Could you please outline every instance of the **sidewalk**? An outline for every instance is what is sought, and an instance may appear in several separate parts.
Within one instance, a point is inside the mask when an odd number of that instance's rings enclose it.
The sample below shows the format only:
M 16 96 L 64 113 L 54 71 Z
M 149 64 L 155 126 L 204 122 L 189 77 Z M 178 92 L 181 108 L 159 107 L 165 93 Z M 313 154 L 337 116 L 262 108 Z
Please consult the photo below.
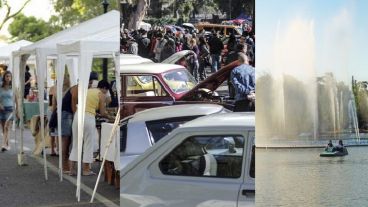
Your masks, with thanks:
M 45 206 L 94 206 L 98 207 L 107 206 L 119 206 L 119 190 L 103 181 L 103 174 L 102 174 L 94 203 L 89 203 L 94 186 L 98 176 L 82 176 L 81 197 L 81 202 L 78 203 L 75 195 L 76 189 L 76 177 L 64 176 L 62 183 L 57 172 L 58 157 L 53 157 L 47 156 L 48 164 L 48 181 L 45 180 L 43 162 L 43 157 L 34 157 L 29 150 L 25 150 L 25 160 L 26 166 L 18 166 L 16 152 L 14 147 L 14 143 L 11 144 L 12 150 L 5 152 L 0 152 L 0 206 L 9 206 L 7 207 L 18 206 L 34 207 Z M 33 137 L 30 135 L 29 130 L 25 130 L 25 135 L 24 139 L 26 148 L 32 149 L 32 145 Z M 98 172 L 99 163 L 93 163 L 93 171 Z

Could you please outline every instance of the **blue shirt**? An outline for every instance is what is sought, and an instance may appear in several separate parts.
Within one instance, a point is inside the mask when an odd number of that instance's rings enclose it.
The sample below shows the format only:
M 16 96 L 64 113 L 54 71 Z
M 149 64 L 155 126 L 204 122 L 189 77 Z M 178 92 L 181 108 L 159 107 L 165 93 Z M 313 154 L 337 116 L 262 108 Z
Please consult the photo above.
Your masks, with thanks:
M 230 77 L 235 89 L 235 99 L 236 101 L 241 100 L 245 100 L 248 94 L 252 93 L 250 92 L 255 92 L 255 71 L 254 67 L 251 66 L 246 64 L 243 64 L 233 69 L 231 73 L 231 77 Z
M 0 86 L 0 102 L 2 106 L 6 107 L 13 106 L 13 93 L 12 89 L 8 88 L 10 89 L 5 89 Z

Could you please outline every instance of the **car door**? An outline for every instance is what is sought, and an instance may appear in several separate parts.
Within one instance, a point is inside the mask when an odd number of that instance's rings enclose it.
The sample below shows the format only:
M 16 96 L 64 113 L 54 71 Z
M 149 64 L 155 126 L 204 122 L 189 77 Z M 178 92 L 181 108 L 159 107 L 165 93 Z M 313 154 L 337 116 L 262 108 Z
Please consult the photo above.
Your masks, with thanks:
M 161 206 L 167 206 L 186 207 L 190 206 L 207 207 L 218 207 L 222 206 L 233 207 L 237 207 L 239 190 L 244 181 L 242 168 L 246 163 L 243 155 L 247 154 L 246 141 L 246 134 L 231 130 L 231 132 L 224 130 L 216 132 L 212 130 L 192 133 L 182 134 L 179 139 L 175 138 L 176 144 L 166 151 L 147 168 L 148 173 L 145 174 L 150 178 L 141 178 L 145 180 L 144 187 L 140 187 L 141 195 L 157 198 L 163 205 L 154 205 Z M 238 139 L 237 143 L 233 141 Z
M 251 159 L 246 159 L 246 163 L 244 166 L 244 181 L 240 189 L 239 194 L 238 207 L 254 206 L 255 204 L 255 141 L 255 134 L 254 130 L 250 130 L 252 131 L 248 131 L 248 136 L 247 142 L 248 140 L 247 149 L 247 157 Z
M 121 113 L 123 118 L 133 114 L 140 111 L 150 108 L 171 105 L 173 104 L 173 96 L 172 98 L 156 76 L 151 74 L 127 74 L 122 76 L 122 84 Z

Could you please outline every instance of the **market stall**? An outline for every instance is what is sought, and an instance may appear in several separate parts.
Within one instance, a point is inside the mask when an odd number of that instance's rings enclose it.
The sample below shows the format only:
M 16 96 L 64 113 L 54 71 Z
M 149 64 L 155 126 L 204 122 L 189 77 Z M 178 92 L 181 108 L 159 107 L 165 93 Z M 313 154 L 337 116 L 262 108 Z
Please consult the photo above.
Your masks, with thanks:
M 80 39 L 105 31 L 115 25 L 115 20 L 119 20 L 120 15 L 118 11 L 111 11 L 107 13 L 57 33 L 30 45 L 22 47 L 17 51 L 13 52 L 13 58 L 14 72 L 14 79 L 16 79 L 13 91 L 20 94 L 24 89 L 24 72 L 26 63 L 30 55 L 34 55 L 36 60 L 36 65 L 37 79 L 39 91 L 38 96 L 39 100 L 43 100 L 44 90 L 45 86 L 44 81 L 46 77 L 47 64 L 47 60 L 51 58 L 57 58 L 57 49 L 56 47 L 57 43 Z M 76 70 L 72 68 L 77 65 L 75 57 L 64 61 L 66 64 L 69 60 L 69 70 L 72 78 L 71 82 L 76 84 L 77 76 Z M 22 115 L 20 118 L 20 136 L 21 148 L 18 156 L 22 157 L 23 151 L 23 135 L 24 121 Z M 23 113 L 22 104 L 23 106 L 23 98 L 18 96 L 19 113 Z M 45 180 L 49 179 L 47 175 L 46 153 L 44 153 L 44 164 Z M 44 117 L 44 104 L 39 104 L 40 111 L 40 115 Z M 41 118 L 41 129 L 44 129 L 45 122 Z M 61 169 L 61 154 L 59 157 L 59 168 Z M 62 181 L 62 174 L 60 171 L 60 178 Z M 59 143 L 61 146 L 61 141 L 59 138 Z M 43 141 L 44 137 L 42 137 Z
M 79 40 L 61 43 L 57 45 L 58 56 L 57 71 L 58 82 L 57 89 L 58 104 L 61 104 L 61 97 L 62 79 L 58 77 L 63 77 L 64 72 L 65 60 L 69 57 L 74 57 L 78 59 L 78 66 L 76 69 L 79 78 L 78 87 L 78 155 L 78 162 L 77 185 L 77 194 L 78 202 L 80 198 L 81 168 L 83 133 L 83 131 L 87 93 L 89 80 L 89 75 L 92 69 L 92 62 L 94 58 L 113 58 L 115 68 L 116 82 L 120 83 L 119 68 L 119 34 L 120 26 L 118 17 L 109 20 L 114 24 L 109 28 L 104 31 L 91 35 Z M 117 84 L 118 97 L 120 94 L 120 84 Z M 58 114 L 61 114 L 61 107 L 58 107 Z M 58 123 L 61 123 L 61 117 L 58 117 Z M 114 146 L 117 145 L 118 140 L 115 139 Z M 121 100 L 119 96 L 117 100 Z M 104 143 L 100 144 L 104 146 Z M 117 154 L 116 158 L 119 158 Z

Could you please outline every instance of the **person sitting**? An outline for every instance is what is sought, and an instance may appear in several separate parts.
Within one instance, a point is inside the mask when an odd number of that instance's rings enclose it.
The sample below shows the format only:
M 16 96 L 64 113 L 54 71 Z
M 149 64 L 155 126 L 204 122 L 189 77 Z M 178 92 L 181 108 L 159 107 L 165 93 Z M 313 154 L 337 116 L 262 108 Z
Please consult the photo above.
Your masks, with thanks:
M 335 147 L 337 151 L 342 152 L 343 152 L 344 148 L 344 143 L 343 145 L 341 138 L 339 141 L 339 144 Z
M 343 152 L 344 144 L 343 146 L 343 141 L 341 140 L 339 140 L 338 145 L 334 147 L 334 150 L 332 151 L 336 151 Z
M 332 151 L 334 146 L 333 145 L 331 140 L 329 140 L 329 142 L 326 147 L 325 150 L 326 151 Z

